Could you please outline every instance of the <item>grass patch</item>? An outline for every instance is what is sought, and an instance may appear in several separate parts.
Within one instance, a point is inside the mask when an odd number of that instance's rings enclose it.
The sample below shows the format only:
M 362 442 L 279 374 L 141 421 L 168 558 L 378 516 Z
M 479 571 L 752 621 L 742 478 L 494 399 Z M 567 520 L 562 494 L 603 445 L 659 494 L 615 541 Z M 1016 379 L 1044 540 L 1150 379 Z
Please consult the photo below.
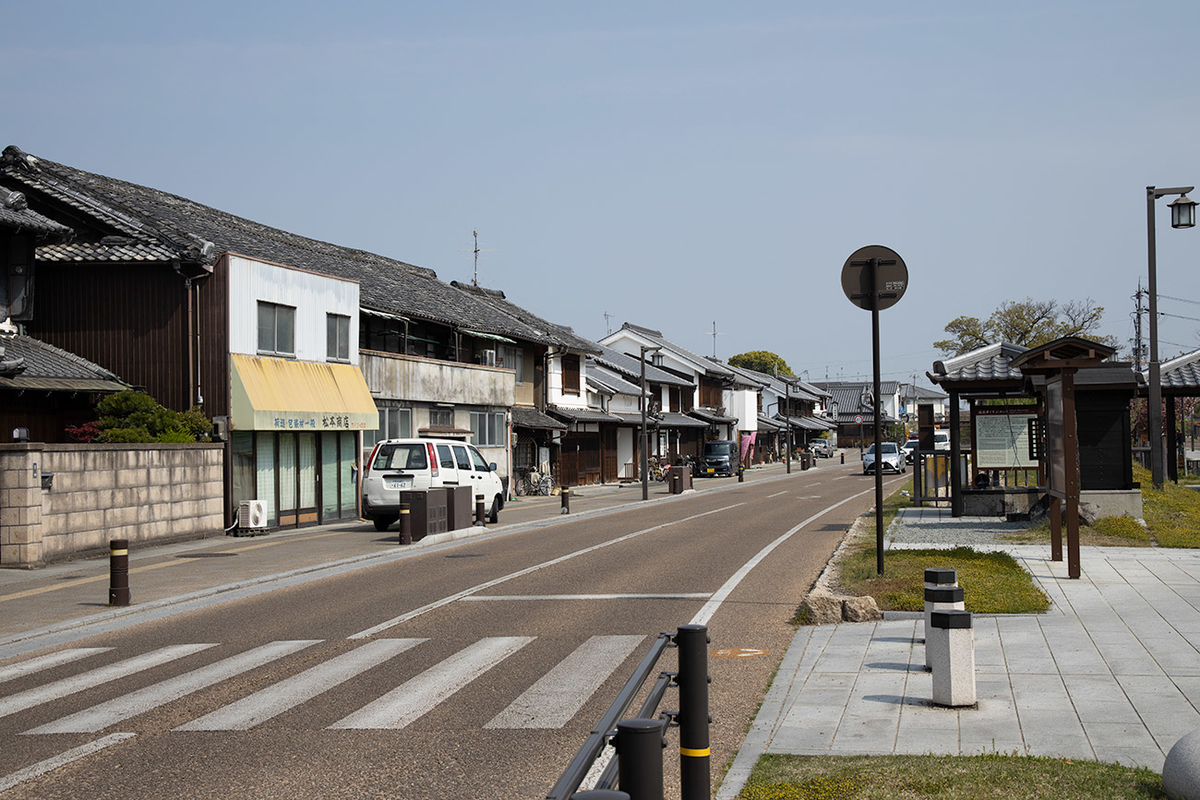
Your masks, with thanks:
M 979 756 L 850 756 L 846 757 L 766 755 L 761 758 L 739 796 L 740 800 L 885 800 L 971 798 L 975 800 L 1007 800 L 1011 798 L 1069 800 L 1165 798 L 1161 777 L 1151 770 L 1089 761 L 996 754 Z
M 1108 546 L 1147 547 L 1153 544 L 1153 537 L 1149 530 L 1133 519 L 1126 517 L 1109 517 L 1098 520 L 1094 526 L 1080 525 L 1079 537 L 1081 546 Z M 1051 541 L 1051 530 L 1049 521 L 1045 520 L 1020 532 L 1000 535 L 1003 541 L 1016 544 L 1037 543 L 1047 543 Z M 1063 529 L 1064 545 L 1066 533 Z
M 957 570 L 959 586 L 964 589 L 966 609 L 976 613 L 1043 613 L 1049 608 L 1050 600 L 1035 584 L 1030 576 L 1011 555 L 1001 552 L 982 553 L 966 546 L 950 549 L 888 550 L 884 558 L 885 575 L 881 577 L 876 574 L 876 551 L 873 542 L 850 550 L 838 566 L 838 586 L 847 594 L 857 596 L 872 595 L 881 610 L 924 611 L 924 569 L 929 568 L 948 568 Z
M 1154 490 L 1150 472 L 1139 465 L 1134 465 L 1134 480 L 1142 482 L 1143 514 L 1151 535 L 1159 546 L 1178 548 L 1200 548 L 1200 492 L 1165 481 L 1162 490 Z

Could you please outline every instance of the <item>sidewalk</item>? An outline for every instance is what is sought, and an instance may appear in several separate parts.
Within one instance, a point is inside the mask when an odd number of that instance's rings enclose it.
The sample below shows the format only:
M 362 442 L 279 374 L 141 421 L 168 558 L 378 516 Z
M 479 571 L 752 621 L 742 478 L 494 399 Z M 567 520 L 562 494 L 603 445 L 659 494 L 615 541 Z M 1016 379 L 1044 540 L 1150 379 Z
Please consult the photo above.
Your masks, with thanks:
M 109 577 L 108 555 L 55 563 L 39 570 L 0 569 L 0 660 L 71 638 L 71 631 L 88 626 L 110 624 L 113 628 L 143 620 L 165 616 L 208 602 L 215 596 L 244 597 L 322 575 L 332 575 L 370 564 L 405 558 L 448 541 L 514 532 L 562 522 L 560 496 L 515 498 L 501 512 L 499 525 L 437 534 L 412 545 L 399 547 L 397 525 L 381 534 L 367 521 L 345 520 L 321 526 L 285 530 L 254 537 L 213 536 L 209 538 L 162 545 L 133 545 L 130 549 L 129 572 L 133 605 L 115 610 L 107 605 Z M 572 517 L 606 513 L 642 502 L 641 483 L 598 485 L 573 488 L 569 496 Z M 781 464 L 746 471 L 746 482 L 782 477 L 786 470 Z M 695 480 L 697 492 L 737 487 L 736 478 Z M 650 482 L 649 495 L 651 502 L 671 502 L 667 483 Z
M 1083 548 L 1081 580 L 1068 579 L 1066 562 L 1051 562 L 1049 545 L 1004 545 L 993 542 L 996 532 L 1012 526 L 990 518 L 954 519 L 934 509 L 904 510 L 887 533 L 892 547 L 949 547 L 961 542 L 979 549 L 1002 549 L 1016 556 L 1054 603 L 1045 615 L 974 615 L 978 708 L 956 710 L 932 706 L 932 676 L 924 671 L 923 619 L 896 613 L 879 622 L 801 628 L 796 634 L 763 705 L 717 796 L 730 800 L 741 790 L 759 756 L 765 753 L 806 755 L 1011 753 L 1096 760 L 1148 767 L 1161 772 L 1166 753 L 1179 738 L 1200 726 L 1200 551 L 1150 548 Z

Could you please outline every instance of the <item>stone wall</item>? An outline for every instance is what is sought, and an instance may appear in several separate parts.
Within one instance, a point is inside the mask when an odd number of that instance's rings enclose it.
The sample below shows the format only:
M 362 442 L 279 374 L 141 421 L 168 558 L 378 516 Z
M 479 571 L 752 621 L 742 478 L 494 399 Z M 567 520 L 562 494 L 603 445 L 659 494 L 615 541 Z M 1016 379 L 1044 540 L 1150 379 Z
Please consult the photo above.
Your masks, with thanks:
M 219 444 L 28 444 L 0 444 L 0 567 L 34 567 L 82 554 L 107 550 L 110 539 L 128 539 L 131 544 L 197 538 L 223 532 L 223 446 Z

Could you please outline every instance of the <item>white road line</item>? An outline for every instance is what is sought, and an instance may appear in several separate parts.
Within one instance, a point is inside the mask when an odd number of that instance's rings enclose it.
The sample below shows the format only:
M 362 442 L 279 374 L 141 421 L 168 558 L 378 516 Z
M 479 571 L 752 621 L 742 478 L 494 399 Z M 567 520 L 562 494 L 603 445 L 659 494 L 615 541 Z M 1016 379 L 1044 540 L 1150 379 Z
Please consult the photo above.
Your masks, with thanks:
M 414 721 L 494 666 L 532 641 L 535 637 L 496 637 L 481 640 L 413 678 L 350 715 L 331 725 L 329 729 L 401 729 Z
M 215 646 L 215 644 L 187 644 L 170 646 L 38 687 L 0 699 L 0 718 L 35 706 L 124 677 Z
M 322 640 L 295 640 L 270 643 L 116 698 L 25 732 L 26 735 L 65 733 L 92 733 L 129 718 L 146 712 L 212 685 L 320 642 Z
M 761 550 L 736 572 L 712 597 L 700 610 L 690 623 L 706 625 L 724 601 L 749 573 L 756 566 L 780 545 L 809 524 L 833 510 L 851 501 L 874 491 L 873 485 L 870 489 L 857 493 L 829 506 L 806 519 L 780 536 Z
M 738 503 L 651 527 L 591 546 L 475 586 L 436 601 L 352 635 L 348 639 L 368 638 L 426 613 L 502 583 L 607 547 L 653 532 L 675 525 L 681 524 L 713 514 L 736 508 L 746 503 Z
M 133 733 L 115 733 L 72 749 L 0 778 L 0 793 L 34 778 L 39 777 L 60 767 L 80 759 L 105 748 L 135 736 Z
M 352 651 L 339 656 L 174 729 L 180 731 L 248 730 L 305 702 L 365 671 L 428 640 L 414 637 L 414 639 L 379 639 L 368 642 Z
M 491 729 L 559 729 L 570 721 L 584 704 L 614 671 L 645 638 L 641 635 L 593 636 L 548 672 L 525 692 L 483 727 Z
M 463 597 L 462 600 L 479 602 L 490 601 L 532 601 L 555 600 L 584 600 L 588 601 L 603 600 L 662 600 L 685 599 L 707 599 L 712 596 L 710 592 L 702 593 L 644 593 L 622 594 L 570 594 L 548 595 L 488 595 Z
M 92 655 L 112 650 L 112 647 L 98 647 L 94 648 L 73 648 L 49 654 L 5 667 L 0 669 L 0 683 L 17 677 L 69 663 Z

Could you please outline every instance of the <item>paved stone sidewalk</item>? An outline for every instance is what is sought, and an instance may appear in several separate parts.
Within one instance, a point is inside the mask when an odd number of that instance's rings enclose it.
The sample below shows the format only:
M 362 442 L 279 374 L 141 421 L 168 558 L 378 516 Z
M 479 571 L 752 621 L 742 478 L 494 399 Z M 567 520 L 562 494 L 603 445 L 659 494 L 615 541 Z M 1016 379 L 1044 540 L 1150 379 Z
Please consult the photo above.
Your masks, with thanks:
M 995 752 L 1090 759 L 1162 769 L 1165 754 L 1181 736 L 1200 726 L 1200 552 L 1151 548 L 1083 548 L 1081 580 L 1068 579 L 1066 562 L 1051 562 L 1049 546 L 976 543 L 976 549 L 1004 549 L 1019 559 L 1054 603 L 1047 614 L 974 616 L 978 708 L 953 710 L 932 706 L 932 677 L 924 671 L 923 620 L 909 618 L 799 629 L 753 726 L 717 798 L 735 798 L 760 754 L 973 754 Z M 913 541 L 891 546 L 921 546 Z

